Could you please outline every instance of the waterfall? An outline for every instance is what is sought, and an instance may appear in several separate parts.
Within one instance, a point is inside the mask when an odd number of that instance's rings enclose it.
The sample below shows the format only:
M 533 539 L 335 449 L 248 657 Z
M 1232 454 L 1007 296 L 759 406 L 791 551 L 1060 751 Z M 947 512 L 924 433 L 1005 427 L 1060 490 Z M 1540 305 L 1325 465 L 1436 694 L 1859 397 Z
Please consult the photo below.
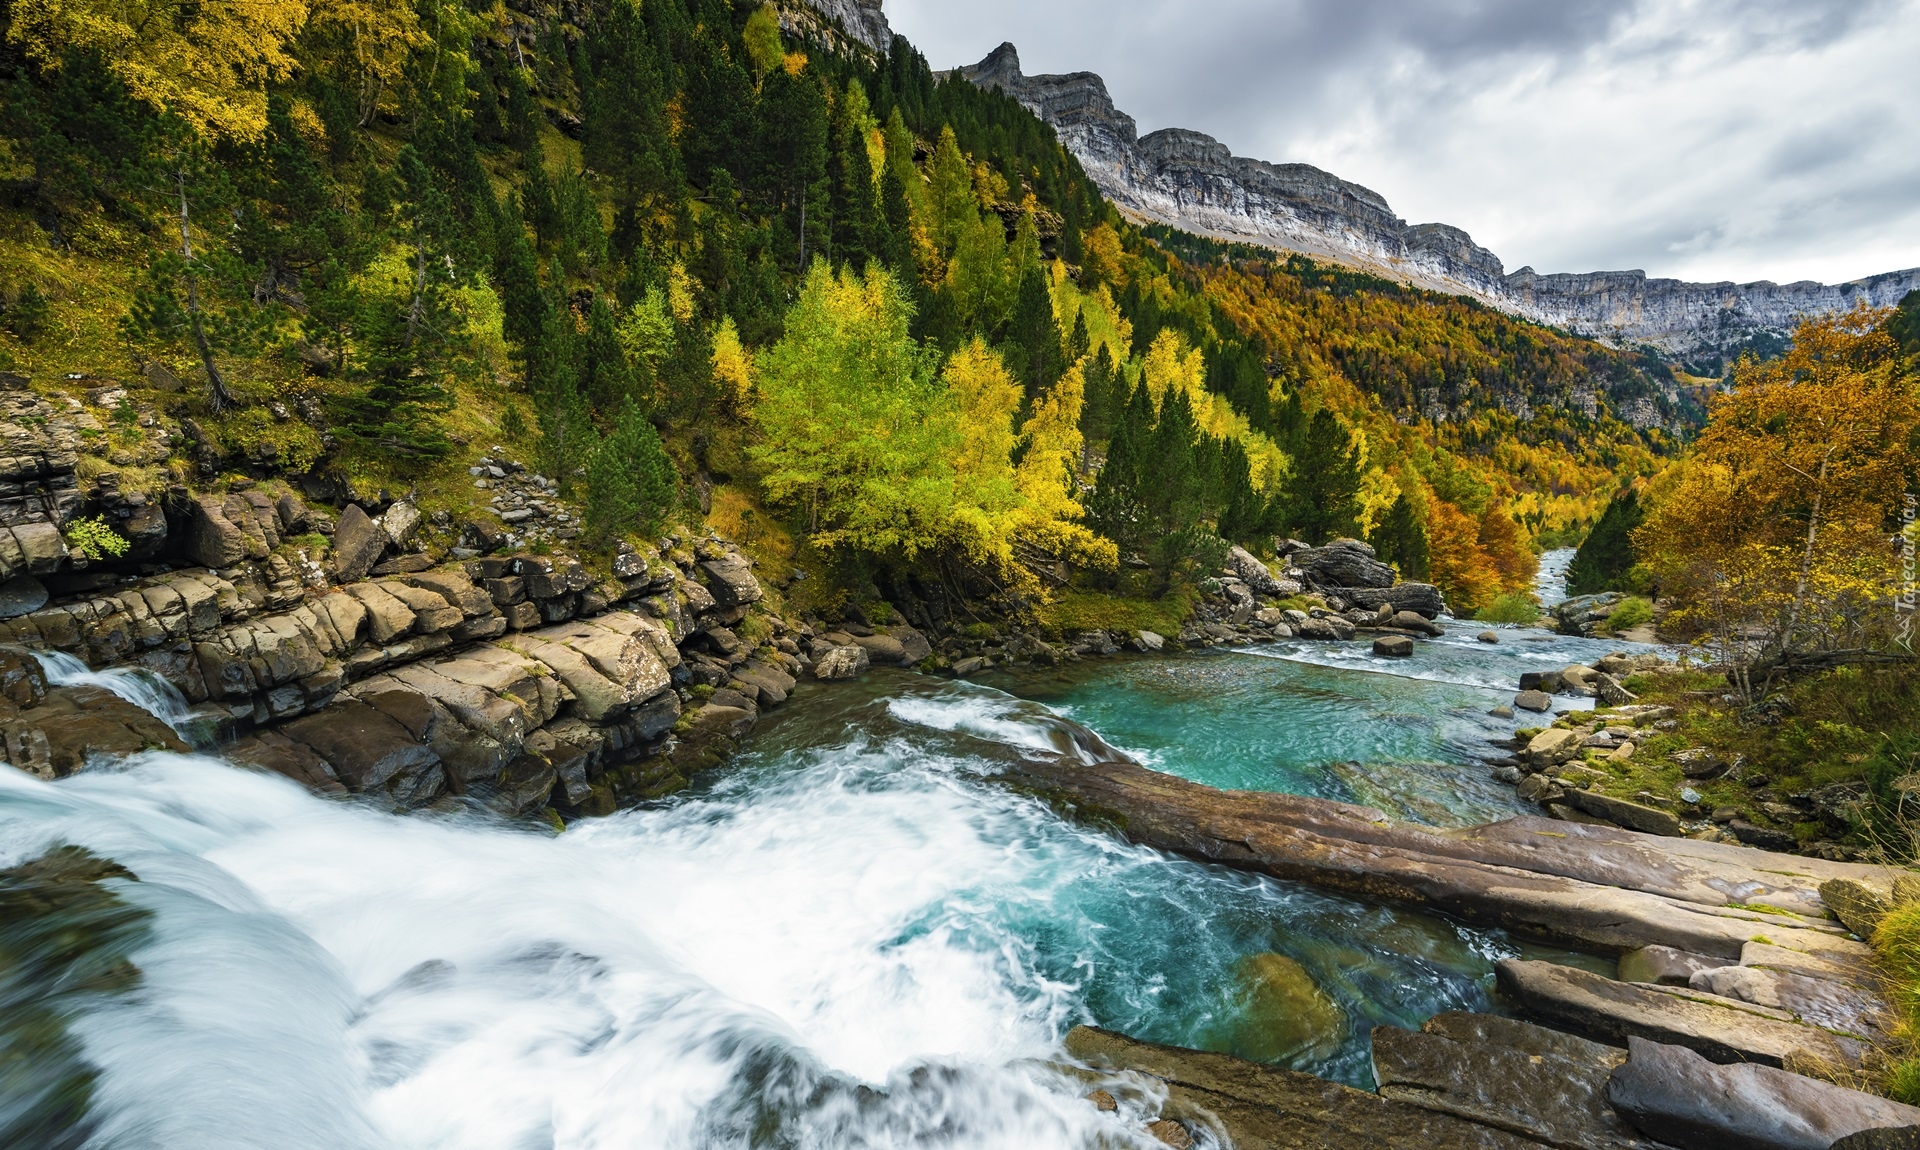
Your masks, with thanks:
M 755 735 L 755 748 L 675 802 L 576 823 L 560 834 L 472 814 L 399 816 L 370 804 L 319 797 L 278 776 L 234 769 L 214 757 L 150 753 L 51 783 L 0 766 L 0 895 L 18 880 L 4 870 L 69 843 L 132 872 L 98 884 L 145 923 L 129 956 L 137 986 L 67 994 L 58 1011 L 95 1144 L 189 1150 L 475 1150 L 752 1147 L 1144 1148 L 1142 1087 L 1108 1080 L 1123 1110 L 1104 1114 L 1084 1100 L 1090 1083 L 1052 1070 L 1069 1027 L 1093 1021 L 1153 1040 L 1232 1051 L 1276 1025 L 1242 991 L 1242 959 L 1271 951 L 1291 956 L 1339 1005 L 1339 1027 L 1301 1067 L 1359 1084 L 1368 1081 L 1366 1035 L 1374 1024 L 1412 1025 L 1442 1009 L 1486 1009 L 1491 959 L 1513 952 L 1498 935 L 1161 855 L 1062 819 L 1044 803 L 991 781 L 1009 755 L 1069 754 L 1089 761 L 1120 754 L 1080 724 L 989 689 L 898 674 L 835 687 Z M 58 655 L 47 659 L 55 681 L 93 683 L 177 716 L 178 700 L 138 673 L 85 672 Z M 68 963 L 84 930 L 35 933 L 23 920 L 0 920 L 0 952 Z M 18 1133 L 72 1120 L 25 1093 L 0 1090 L 0 1141 L 53 1146 Z M 0 1011 L 0 1062 L 44 1049 L 48 1034 Z
M 118 667 L 95 671 L 79 658 L 64 652 L 32 649 L 32 654 L 40 664 L 51 686 L 89 686 L 104 689 L 130 703 L 147 711 L 184 738 L 194 741 L 192 729 L 194 718 L 188 703 L 176 687 L 148 669 L 136 667 Z

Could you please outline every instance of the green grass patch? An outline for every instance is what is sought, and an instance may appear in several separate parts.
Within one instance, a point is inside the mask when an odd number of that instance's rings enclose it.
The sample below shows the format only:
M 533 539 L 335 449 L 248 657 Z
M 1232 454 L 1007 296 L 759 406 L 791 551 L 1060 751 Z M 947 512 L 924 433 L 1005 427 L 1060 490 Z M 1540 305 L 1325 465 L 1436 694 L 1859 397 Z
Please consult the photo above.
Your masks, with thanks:
M 1524 592 L 1512 592 L 1499 596 L 1486 606 L 1478 610 L 1473 617 L 1476 621 L 1499 623 L 1520 624 L 1534 623 L 1542 616 L 1542 610 L 1531 594 Z
M 1037 615 L 1044 626 L 1066 634 L 1092 630 L 1126 631 L 1147 630 L 1166 636 L 1176 635 L 1191 610 L 1195 592 L 1191 588 L 1178 586 L 1163 597 L 1156 599 L 1074 589 L 1063 590 L 1053 601 L 1038 610 Z
M 1609 632 L 1616 633 L 1652 622 L 1653 610 L 1651 601 L 1641 597 L 1629 597 L 1616 606 L 1604 622 L 1604 629 Z

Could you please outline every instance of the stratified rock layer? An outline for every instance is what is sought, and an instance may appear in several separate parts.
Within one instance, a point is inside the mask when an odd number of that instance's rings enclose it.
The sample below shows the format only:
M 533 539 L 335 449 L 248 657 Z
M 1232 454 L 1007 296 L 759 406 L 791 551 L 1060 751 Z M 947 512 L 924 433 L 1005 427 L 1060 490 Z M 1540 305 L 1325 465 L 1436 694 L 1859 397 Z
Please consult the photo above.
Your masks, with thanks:
M 1803 315 L 1842 312 L 1862 303 L 1888 307 L 1920 286 L 1920 267 L 1838 284 L 1694 283 L 1649 277 L 1642 271 L 1542 274 L 1529 267 L 1507 274 L 1500 259 L 1458 228 L 1436 223 L 1408 225 L 1378 193 L 1305 164 L 1275 164 L 1237 156 L 1208 135 L 1176 127 L 1138 136 L 1134 121 L 1115 107 L 1100 77 L 1091 73 L 1025 76 L 1013 45 L 1003 44 L 979 63 L 955 71 L 981 87 L 999 87 L 1051 125 L 1109 199 L 1135 215 L 1218 238 L 1251 243 L 1351 266 L 1428 289 L 1472 296 L 1522 317 L 1622 344 L 1649 344 L 1676 356 L 1724 355 L 1758 335 L 1784 335 Z M 1636 409 L 1629 421 L 1658 420 L 1656 411 Z

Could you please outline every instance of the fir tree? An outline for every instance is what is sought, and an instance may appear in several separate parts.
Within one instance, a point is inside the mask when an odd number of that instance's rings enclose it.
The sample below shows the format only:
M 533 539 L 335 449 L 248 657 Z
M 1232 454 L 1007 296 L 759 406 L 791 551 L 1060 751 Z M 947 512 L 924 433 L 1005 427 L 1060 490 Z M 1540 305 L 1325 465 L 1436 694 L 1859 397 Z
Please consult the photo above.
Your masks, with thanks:
M 1348 432 L 1330 410 L 1321 408 L 1309 421 L 1293 458 L 1293 471 L 1282 492 L 1283 501 L 1278 517 L 1284 530 L 1314 544 L 1358 534 L 1360 475 L 1357 455 Z
M 1152 448 L 1155 414 L 1151 397 L 1143 383 L 1134 389 L 1112 423 L 1106 458 L 1099 473 L 1089 505 L 1089 515 L 1098 530 L 1126 551 L 1139 551 L 1145 544 L 1143 468 Z
M 1627 576 L 1637 561 L 1631 533 L 1641 525 L 1645 517 L 1634 488 L 1628 486 L 1613 496 L 1595 525 L 1577 551 L 1567 570 L 1567 587 L 1570 594 L 1580 595 L 1612 590 L 1630 590 Z
M 1394 565 L 1404 580 L 1425 581 L 1429 578 L 1429 557 L 1426 531 L 1415 511 L 1412 501 L 1402 492 L 1377 524 L 1368 541 L 1375 548 L 1376 556 L 1380 561 Z
M 1010 351 L 1009 363 L 1024 392 L 1023 411 L 1029 411 L 1057 381 L 1065 366 L 1060 331 L 1055 318 L 1045 270 L 1036 265 L 1029 268 L 1020 283 L 1011 319 L 1008 343 Z
M 627 534 L 656 535 L 671 508 L 678 478 L 655 429 L 632 400 L 623 401 L 612 427 L 593 449 L 586 466 L 584 524 L 587 536 L 602 547 Z

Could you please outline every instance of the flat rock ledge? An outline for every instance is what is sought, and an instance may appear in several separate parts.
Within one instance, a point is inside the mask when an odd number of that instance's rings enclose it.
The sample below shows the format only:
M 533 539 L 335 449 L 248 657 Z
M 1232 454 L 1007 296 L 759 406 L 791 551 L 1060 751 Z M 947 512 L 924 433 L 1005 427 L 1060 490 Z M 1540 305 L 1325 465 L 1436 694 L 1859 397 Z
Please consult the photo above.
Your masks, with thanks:
M 1252 1150 L 1372 1150 L 1387 1147 L 1409 1147 L 1421 1150 L 1537 1150 L 1541 1142 L 1419 1106 L 1404 1103 L 1305 1074 L 1222 1055 L 1142 1042 L 1113 1032 L 1082 1026 L 1070 1031 L 1064 1043 L 1070 1056 L 1100 1070 L 1153 1079 L 1165 1093 L 1153 1134 L 1166 1143 L 1193 1145 L 1210 1135 L 1213 1145 Z

